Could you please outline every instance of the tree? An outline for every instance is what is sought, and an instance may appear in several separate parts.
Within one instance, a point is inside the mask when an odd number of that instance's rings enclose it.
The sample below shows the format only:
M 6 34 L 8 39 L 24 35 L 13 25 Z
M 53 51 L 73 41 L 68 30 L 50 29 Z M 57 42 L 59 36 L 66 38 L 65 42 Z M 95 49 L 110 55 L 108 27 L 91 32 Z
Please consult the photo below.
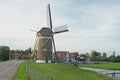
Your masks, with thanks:
M 116 59 L 114 55 L 111 55 L 109 58 L 110 62 L 116 62 Z
M 87 60 L 87 55 L 85 54 L 80 54 L 80 58 L 82 58 L 86 60 Z
M 104 51 L 103 56 L 105 59 L 107 56 L 107 55 Z
M 31 54 L 31 47 L 25 50 L 25 54 Z
M 90 57 L 91 61 L 100 61 L 101 59 L 101 53 L 94 50 L 92 50 L 91 53 L 91 59 Z
M 111 62 L 117 62 L 117 59 L 115 55 L 115 51 L 113 51 L 113 55 L 110 56 L 109 59 Z
M 115 51 L 113 51 L 113 55 L 115 58 Z
M 107 61 L 107 55 L 104 51 L 102 58 L 102 61 Z
M 27 59 L 28 58 L 29 60 L 30 56 L 31 52 L 32 54 L 31 50 L 31 47 L 27 49 L 23 52 L 26 53 L 24 55 L 24 59 Z
M 10 51 L 8 46 L 0 46 L 0 60 L 4 61 L 5 60 L 9 60 L 9 51 Z
M 116 57 L 118 63 L 119 61 L 120 63 L 120 55 L 119 55 Z
M 90 61 L 90 57 L 89 53 L 84 54 L 86 55 L 86 61 L 89 62 Z

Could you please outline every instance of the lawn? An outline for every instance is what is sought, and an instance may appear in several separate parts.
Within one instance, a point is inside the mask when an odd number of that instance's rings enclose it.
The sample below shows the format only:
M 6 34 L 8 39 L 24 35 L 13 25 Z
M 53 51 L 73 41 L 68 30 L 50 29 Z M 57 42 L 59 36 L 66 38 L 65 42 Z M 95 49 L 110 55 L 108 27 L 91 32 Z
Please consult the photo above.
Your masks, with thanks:
M 20 66 L 13 78 L 13 80 L 30 80 L 26 73 L 26 62 L 23 62 Z
M 47 63 L 49 64 L 41 63 L 37 63 L 31 62 L 33 63 L 29 63 L 29 67 L 33 69 L 34 69 L 34 71 L 40 72 L 48 75 L 53 77 L 54 79 L 55 80 L 113 80 L 105 76 L 99 74 L 95 72 L 84 70 L 80 69 L 78 66 L 74 66 L 69 64 L 61 64 L 55 63 L 57 64 L 53 64 Z M 14 78 L 12 79 L 15 80 L 30 80 L 28 76 L 26 74 L 26 64 L 24 61 L 20 66 L 17 72 L 16 73 Z
M 44 64 L 40 63 L 42 64 L 38 63 L 31 63 L 30 62 L 29 67 L 33 68 L 37 71 L 41 71 L 39 72 L 44 73 L 48 75 L 53 77 L 54 79 L 55 80 L 111 80 L 109 78 L 105 77 L 101 77 L 101 75 L 100 75 L 95 72 L 84 70 L 81 69 L 77 66 L 75 66 L 67 64 L 57 64 L 59 63 L 53 64 L 48 64 L 42 63 Z
M 0 61 L 0 62 L 4 62 L 2 61 Z
M 97 68 L 106 69 L 119 70 L 120 70 L 120 63 L 106 63 L 102 64 L 85 64 L 81 66 L 90 67 Z

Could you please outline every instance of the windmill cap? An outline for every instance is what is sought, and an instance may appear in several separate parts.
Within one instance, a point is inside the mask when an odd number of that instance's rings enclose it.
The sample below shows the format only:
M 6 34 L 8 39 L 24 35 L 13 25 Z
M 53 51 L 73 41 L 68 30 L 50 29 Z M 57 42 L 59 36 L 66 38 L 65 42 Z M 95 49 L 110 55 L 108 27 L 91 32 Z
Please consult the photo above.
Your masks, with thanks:
M 41 36 L 50 37 L 53 33 L 53 32 L 50 28 L 46 27 L 41 28 L 43 29 L 39 29 L 41 30 L 36 33 L 38 34 L 39 32 Z

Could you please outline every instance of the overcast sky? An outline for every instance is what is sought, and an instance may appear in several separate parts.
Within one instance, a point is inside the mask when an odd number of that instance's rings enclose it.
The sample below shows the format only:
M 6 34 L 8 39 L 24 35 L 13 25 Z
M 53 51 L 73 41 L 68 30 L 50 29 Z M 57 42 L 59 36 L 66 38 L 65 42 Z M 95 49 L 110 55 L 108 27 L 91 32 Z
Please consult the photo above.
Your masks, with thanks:
M 120 0 L 0 0 L 0 45 L 4 45 L 8 46 L 12 49 L 26 49 L 30 47 L 33 47 L 35 39 L 36 33 L 29 30 L 31 29 L 39 31 L 42 27 L 46 27 L 47 25 L 47 4 L 50 3 L 51 5 L 52 16 L 53 24 L 54 27 L 60 26 L 66 24 L 67 24 L 69 28 L 69 32 L 58 34 L 55 35 L 55 41 L 57 50 L 68 51 L 76 51 L 80 53 L 89 53 L 92 51 L 90 50 L 95 50 L 99 52 L 105 52 L 110 55 L 111 55 L 114 50 L 116 51 L 116 55 L 120 53 Z

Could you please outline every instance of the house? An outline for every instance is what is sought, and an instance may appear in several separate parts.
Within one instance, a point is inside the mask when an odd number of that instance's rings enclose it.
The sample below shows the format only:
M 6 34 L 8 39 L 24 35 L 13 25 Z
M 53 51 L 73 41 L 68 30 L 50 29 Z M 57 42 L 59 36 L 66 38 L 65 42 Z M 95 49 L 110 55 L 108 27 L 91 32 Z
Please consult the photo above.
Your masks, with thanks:
M 80 55 L 76 52 L 71 52 L 70 55 L 70 63 L 76 63 L 77 56 Z
M 56 62 L 63 62 L 68 63 L 69 61 L 69 52 L 67 51 L 57 51 L 55 57 L 56 55 Z

